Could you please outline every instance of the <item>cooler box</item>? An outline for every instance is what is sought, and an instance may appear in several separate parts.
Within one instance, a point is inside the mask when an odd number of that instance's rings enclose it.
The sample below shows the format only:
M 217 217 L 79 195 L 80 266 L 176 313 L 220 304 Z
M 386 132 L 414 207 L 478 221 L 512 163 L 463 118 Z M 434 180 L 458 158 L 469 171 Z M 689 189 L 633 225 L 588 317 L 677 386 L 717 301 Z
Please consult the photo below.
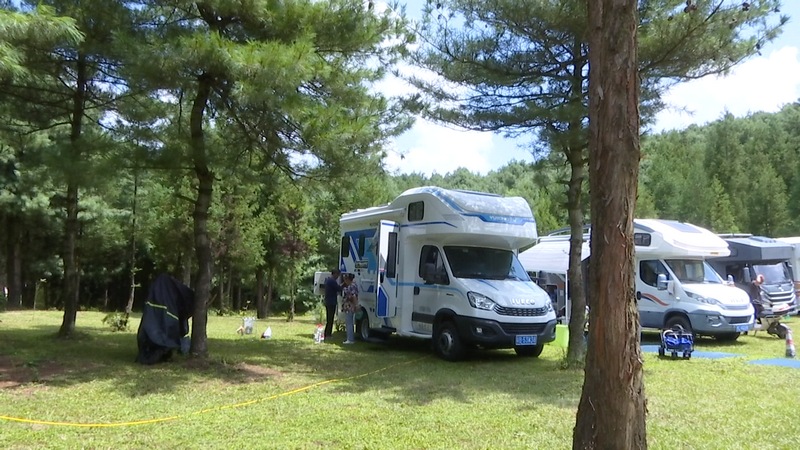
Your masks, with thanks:
M 556 324 L 556 336 L 553 342 L 556 346 L 563 348 L 568 348 L 569 340 L 569 332 L 568 325 L 562 324 Z

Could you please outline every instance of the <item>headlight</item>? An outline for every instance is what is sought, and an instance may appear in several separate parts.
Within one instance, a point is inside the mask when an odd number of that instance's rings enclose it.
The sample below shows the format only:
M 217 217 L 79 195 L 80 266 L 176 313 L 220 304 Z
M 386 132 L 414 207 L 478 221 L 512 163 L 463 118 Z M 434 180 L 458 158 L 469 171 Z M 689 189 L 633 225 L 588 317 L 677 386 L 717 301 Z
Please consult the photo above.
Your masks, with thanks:
M 553 302 L 548 299 L 547 303 L 546 301 L 547 312 L 554 312 L 555 310 L 553 304 Z
M 496 303 L 490 298 L 478 293 L 474 292 L 468 292 L 467 295 L 470 305 L 475 308 L 480 309 L 487 310 L 491 310 L 495 307 Z
M 692 292 L 686 292 L 689 297 L 694 299 L 702 303 L 705 303 L 711 305 L 721 305 L 721 302 L 713 298 L 708 297 L 704 297 L 698 294 L 690 293 Z

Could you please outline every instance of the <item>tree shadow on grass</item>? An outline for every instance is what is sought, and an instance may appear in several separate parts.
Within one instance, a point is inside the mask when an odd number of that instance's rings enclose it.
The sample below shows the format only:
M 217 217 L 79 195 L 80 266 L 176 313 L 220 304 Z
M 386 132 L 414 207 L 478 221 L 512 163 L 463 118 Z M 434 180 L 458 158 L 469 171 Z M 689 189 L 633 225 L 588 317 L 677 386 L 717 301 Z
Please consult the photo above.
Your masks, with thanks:
M 17 382 L 5 388 L 67 387 L 105 379 L 132 398 L 169 393 L 180 387 L 210 382 L 239 383 L 268 383 L 272 391 L 286 391 L 330 380 L 340 385 L 334 390 L 345 392 L 371 392 L 404 404 L 423 405 L 444 398 L 467 404 L 473 402 L 476 395 L 497 393 L 569 407 L 575 407 L 584 372 L 558 370 L 558 359 L 519 358 L 510 350 L 473 350 L 464 361 L 452 363 L 434 357 L 430 341 L 392 336 L 387 340 L 343 345 L 337 336 L 330 342 L 315 344 L 308 323 L 300 323 L 272 339 L 260 339 L 258 335 L 230 339 L 209 337 L 208 344 L 211 354 L 207 359 L 197 359 L 175 354 L 169 362 L 150 366 L 135 363 L 137 348 L 135 331 L 117 332 L 87 327 L 75 339 L 61 340 L 55 338 L 57 327 L 36 325 L 22 329 L 0 329 L 0 377 L 13 377 Z

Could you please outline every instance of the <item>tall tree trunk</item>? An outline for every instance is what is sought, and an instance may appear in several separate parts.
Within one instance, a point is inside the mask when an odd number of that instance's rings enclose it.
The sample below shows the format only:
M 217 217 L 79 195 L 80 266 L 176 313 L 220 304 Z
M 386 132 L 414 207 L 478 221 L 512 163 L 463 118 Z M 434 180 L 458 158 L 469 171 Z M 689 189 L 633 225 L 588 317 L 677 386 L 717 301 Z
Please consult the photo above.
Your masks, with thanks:
M 228 267 L 228 282 L 226 286 L 226 298 L 231 307 L 231 311 L 238 311 L 239 307 L 234 305 L 233 291 L 233 286 L 234 282 L 232 265 Z
M 637 0 L 596 0 L 588 2 L 590 75 L 589 94 L 590 167 L 589 171 L 592 224 L 591 237 L 592 269 L 589 276 L 592 295 L 590 331 L 584 382 L 573 437 L 573 449 L 646 449 L 646 407 L 639 336 L 640 330 L 638 312 L 634 297 L 634 271 L 633 218 L 637 188 L 640 155 L 639 142 L 639 86 L 637 76 L 636 34 L 637 20 Z
M 198 77 L 198 89 L 193 104 L 190 117 L 190 142 L 195 170 L 198 181 L 198 191 L 193 215 L 194 223 L 194 240 L 198 266 L 198 270 L 194 285 L 195 305 L 192 320 L 192 328 L 190 353 L 194 356 L 203 357 L 207 356 L 207 314 L 211 288 L 212 256 L 211 244 L 208 232 L 208 216 L 213 190 L 213 174 L 209 168 L 208 157 L 205 146 L 203 125 L 204 119 L 204 112 L 211 94 L 211 79 L 206 73 Z
M 270 266 L 268 277 L 267 293 L 266 306 L 266 316 L 268 317 L 272 309 L 272 304 L 274 291 L 275 277 L 275 268 Z
M 243 310 L 242 299 L 242 289 L 241 282 L 237 282 L 236 285 L 236 292 L 234 303 L 234 310 L 239 311 Z M 235 279 L 234 278 L 232 273 L 231 280 Z
M 289 312 L 287 318 L 289 322 L 293 321 L 295 316 L 295 271 L 292 267 L 289 274 L 290 278 L 289 289 L 290 289 L 289 294 L 290 301 Z M 294 258 L 292 254 L 291 260 L 294 261 Z
M 585 362 L 586 344 L 584 338 L 584 326 L 586 318 L 586 299 L 582 266 L 583 227 L 584 223 L 583 188 L 586 175 L 586 137 L 583 125 L 579 120 L 568 123 L 567 146 L 564 152 L 570 165 L 570 177 L 567 196 L 568 216 L 571 236 L 570 243 L 568 269 L 568 283 L 571 306 L 569 328 L 569 340 L 567 356 L 567 365 L 571 367 L 582 367 Z M 583 39 L 575 39 L 572 46 L 572 57 L 575 62 L 571 72 L 570 101 L 576 108 L 580 107 L 585 97 L 583 80 L 586 62 L 584 58 Z
M 28 276 L 27 271 L 23 269 L 22 295 L 21 298 L 23 308 L 28 309 L 35 309 L 36 280 L 30 280 Z
M 257 319 L 264 319 L 267 317 L 267 313 L 266 304 L 264 296 L 264 287 L 265 280 L 264 271 L 263 267 L 259 267 L 256 274 L 257 288 L 256 297 Z
M 63 260 L 64 282 L 63 290 L 64 310 L 63 321 L 57 336 L 68 339 L 73 333 L 75 328 L 78 305 L 79 285 L 79 274 L 77 264 L 77 244 L 79 232 L 78 213 L 78 187 L 75 174 L 69 172 L 67 179 L 65 231 Z M 88 81 L 86 56 L 79 52 L 76 64 L 76 80 L 71 121 L 70 144 L 71 157 L 76 161 L 81 158 L 80 140 L 82 135 L 82 123 L 85 110 L 86 90 Z
M 571 237 L 570 241 L 568 271 L 569 300 L 571 303 L 569 329 L 569 340 L 567 356 L 567 364 L 571 367 L 582 367 L 585 360 L 586 345 L 584 338 L 584 327 L 586 316 L 586 300 L 582 268 L 583 223 L 584 219 L 582 200 L 583 183 L 585 176 L 583 149 L 573 147 L 566 151 L 571 168 L 571 173 L 568 188 L 568 214 Z
M 192 261 L 191 244 L 190 247 L 190 248 L 183 252 L 181 259 L 182 281 L 187 287 L 192 285 L 191 279 L 192 271 Z
M 218 288 L 218 295 L 219 299 L 218 304 L 218 314 L 221 315 L 225 309 L 225 304 L 226 304 L 225 300 L 224 279 L 225 273 L 224 266 L 221 262 L 218 269 L 219 276 L 219 280 L 217 288 Z
M 18 215 L 9 213 L 6 217 L 6 264 L 7 286 L 8 291 L 7 296 L 7 305 L 9 309 L 15 309 L 22 306 L 22 278 L 21 231 L 20 220 Z
M 134 184 L 132 206 L 131 235 L 130 273 L 130 284 L 129 295 L 125 310 L 125 320 L 127 321 L 131 313 L 135 297 L 136 279 L 136 213 L 138 184 L 138 171 L 134 168 Z

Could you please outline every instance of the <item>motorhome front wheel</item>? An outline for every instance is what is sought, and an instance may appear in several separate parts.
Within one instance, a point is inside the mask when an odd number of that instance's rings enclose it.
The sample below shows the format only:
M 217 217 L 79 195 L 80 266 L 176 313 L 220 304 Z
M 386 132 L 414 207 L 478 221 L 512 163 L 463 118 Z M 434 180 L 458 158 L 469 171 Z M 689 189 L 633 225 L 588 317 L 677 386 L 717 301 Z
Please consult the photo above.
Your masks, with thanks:
M 451 322 L 444 322 L 436 330 L 434 334 L 434 340 L 433 344 L 436 353 L 442 358 L 449 361 L 456 361 L 462 358 L 464 354 L 464 348 L 462 344 L 455 325 Z
M 539 344 L 534 346 L 525 346 L 515 347 L 514 349 L 517 355 L 521 357 L 539 357 L 543 350 L 545 344 Z

